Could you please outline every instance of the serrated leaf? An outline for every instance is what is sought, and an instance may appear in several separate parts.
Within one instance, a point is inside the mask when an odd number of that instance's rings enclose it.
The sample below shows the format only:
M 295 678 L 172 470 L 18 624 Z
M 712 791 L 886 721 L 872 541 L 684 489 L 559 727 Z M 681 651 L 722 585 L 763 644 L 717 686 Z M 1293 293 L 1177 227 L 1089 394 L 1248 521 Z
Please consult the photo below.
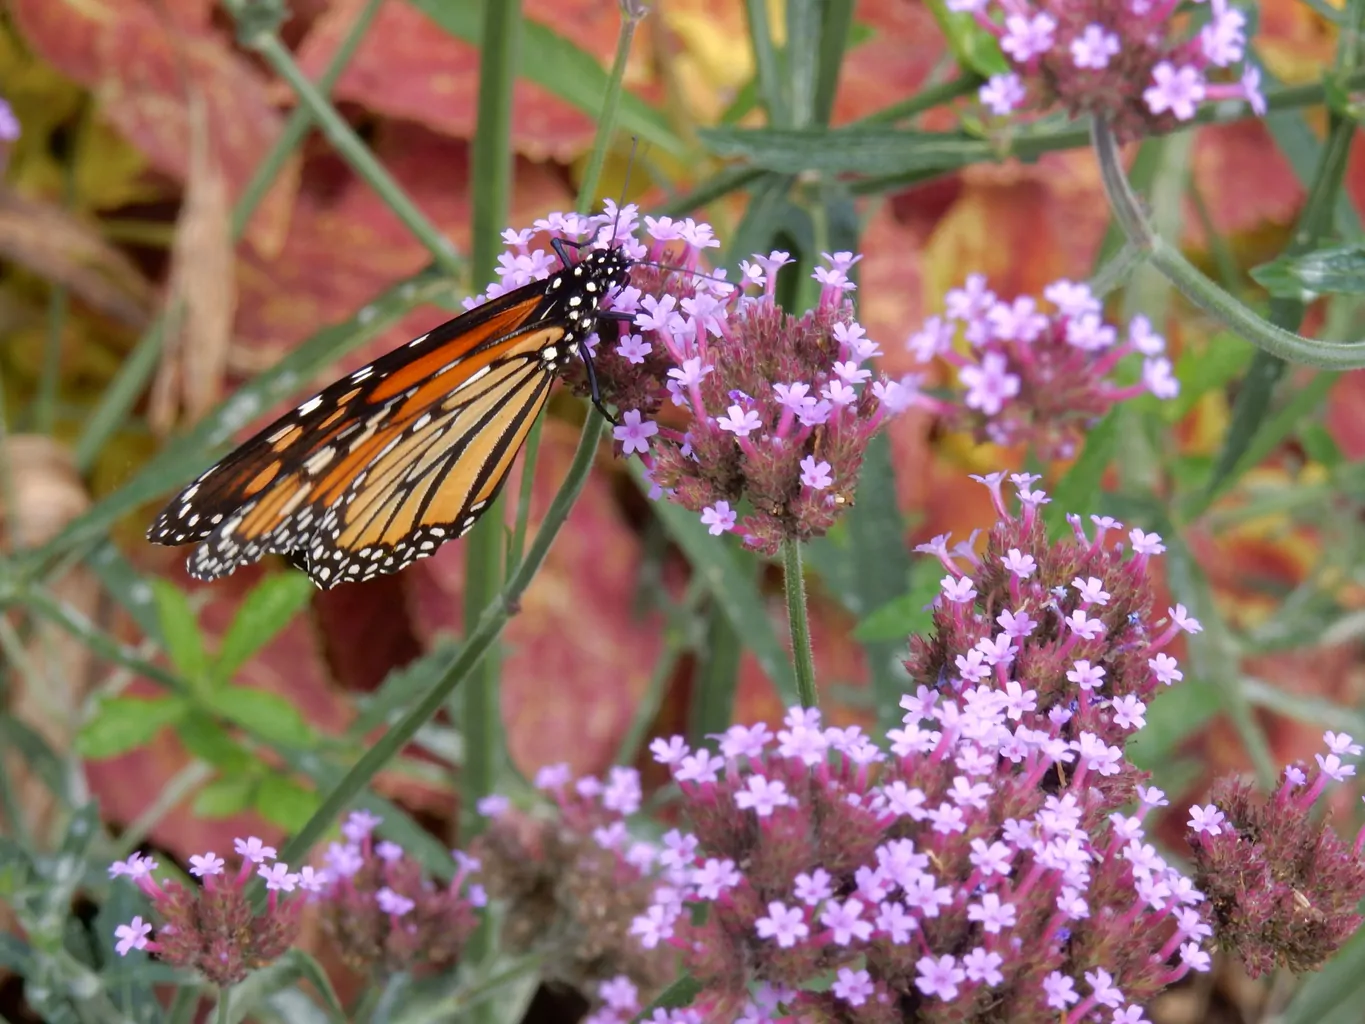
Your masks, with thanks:
M 297 831 L 317 809 L 321 800 L 317 793 L 300 785 L 287 777 L 273 774 L 262 779 L 255 796 L 255 809 L 267 820 L 291 833 Z
M 212 678 L 216 685 L 226 684 L 242 666 L 286 627 L 295 615 L 309 603 L 317 589 L 305 574 L 297 572 L 285 572 L 264 577 L 244 598 L 221 642 L 213 665 Z
M 1252 269 L 1249 274 L 1274 297 L 1309 303 L 1324 294 L 1365 295 L 1365 244 L 1347 244 L 1290 256 L 1285 256 Z
M 268 743 L 298 748 L 310 748 L 316 745 L 316 735 L 296 708 L 286 699 L 276 694 L 242 686 L 227 686 L 212 691 L 206 698 L 206 705 L 217 714 L 240 726 L 255 737 Z
M 76 749 L 82 756 L 92 760 L 107 759 L 148 744 L 160 729 L 180 721 L 190 709 L 184 698 L 173 696 L 147 699 L 118 697 L 101 700 L 93 716 L 82 728 L 76 739 Z
M 717 156 L 742 159 L 754 166 L 785 174 L 800 174 L 813 171 L 835 174 L 850 173 L 869 176 L 887 176 L 918 172 L 952 170 L 977 162 L 994 160 L 997 155 L 986 142 L 955 133 L 927 133 L 874 125 L 836 129 L 795 129 L 715 127 L 698 130 L 699 139 Z
M 218 778 L 197 791 L 191 807 L 197 816 L 208 818 L 225 818 L 245 811 L 252 806 L 258 780 L 248 777 Z
M 608 75 L 596 58 L 544 24 L 523 18 L 519 34 L 518 74 L 593 117 L 600 116 L 608 86 Z M 686 156 L 687 146 L 672 129 L 663 114 L 630 92 L 623 90 L 620 95 L 617 122 L 622 132 L 637 136 L 643 143 L 655 145 L 673 156 Z M 477 46 L 481 44 L 482 4 L 473 0 L 409 0 L 414 7 L 422 11 L 451 35 Z
M 153 579 L 151 585 L 167 653 L 173 665 L 192 686 L 201 685 L 206 677 L 208 661 L 196 613 L 189 601 L 187 595 L 172 584 L 162 579 Z

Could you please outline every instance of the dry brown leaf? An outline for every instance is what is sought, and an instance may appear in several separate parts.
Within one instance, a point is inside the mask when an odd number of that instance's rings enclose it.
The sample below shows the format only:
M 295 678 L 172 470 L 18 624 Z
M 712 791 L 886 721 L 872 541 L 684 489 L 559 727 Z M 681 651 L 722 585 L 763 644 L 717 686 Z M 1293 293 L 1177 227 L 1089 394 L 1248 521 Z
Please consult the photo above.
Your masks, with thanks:
M 206 104 L 201 93 L 193 89 L 190 101 L 190 173 L 173 243 L 167 301 L 169 310 L 162 362 L 150 396 L 149 421 L 156 432 L 167 433 L 183 415 L 189 422 L 198 419 L 217 401 L 224 377 L 236 305 L 235 258 L 230 226 L 230 205 L 226 180 L 214 155 Z
M 153 290 L 140 271 L 123 253 L 106 243 L 99 233 L 61 208 L 33 200 L 0 186 L 0 257 L 25 267 L 50 281 L 65 286 L 85 304 L 136 330 L 144 329 L 154 302 Z
M 0 546 L 5 550 L 32 546 L 48 540 L 91 504 L 69 450 L 46 435 L 13 435 L 0 443 L 0 473 L 4 473 L 4 487 L 0 489 Z M 7 692 L 7 711 L 39 734 L 59 754 L 70 751 L 95 666 L 90 651 L 65 630 L 49 622 L 34 620 L 25 634 L 23 662 L 14 674 L 15 684 Z M 16 788 L 15 806 L 23 808 L 27 828 L 35 835 L 48 835 L 58 813 L 54 796 L 16 752 L 5 752 L 6 766 Z M 97 578 L 80 566 L 51 583 L 48 593 L 76 615 L 94 618 L 99 596 Z

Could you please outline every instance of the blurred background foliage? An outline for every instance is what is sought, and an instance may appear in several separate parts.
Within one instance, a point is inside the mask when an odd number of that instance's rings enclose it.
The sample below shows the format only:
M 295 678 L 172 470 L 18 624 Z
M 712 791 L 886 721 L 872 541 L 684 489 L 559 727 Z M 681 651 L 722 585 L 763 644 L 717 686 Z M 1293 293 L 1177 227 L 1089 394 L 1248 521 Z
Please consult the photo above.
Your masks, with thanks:
M 88 795 L 96 799 L 114 851 L 147 842 L 171 855 L 226 846 L 229 835 L 287 836 L 305 821 L 332 780 L 430 679 L 462 631 L 466 547 L 455 544 L 397 576 L 319 594 L 274 563 L 205 587 L 187 582 L 181 551 L 152 548 L 142 537 L 157 500 L 207 464 L 223 443 L 281 412 L 303 392 L 434 326 L 487 281 L 471 275 L 471 142 L 478 119 L 481 4 L 470 0 L 295 0 L 281 23 L 240 21 L 213 0 L 9 0 L 0 25 L 0 88 L 23 128 L 6 150 L 0 201 L 0 374 L 5 412 L 5 777 L 6 824 L 42 848 Z M 618 128 L 597 193 L 711 221 L 733 259 L 780 245 L 810 264 L 820 249 L 860 248 L 859 314 L 893 374 L 914 368 L 901 343 L 968 273 L 983 272 L 1005 297 L 1088 276 L 1112 238 L 1109 213 L 1084 132 L 1023 133 L 935 163 L 895 145 L 894 130 L 954 131 L 957 108 L 905 104 L 926 88 L 965 95 L 975 80 L 954 58 L 937 4 L 890 0 L 818 5 L 848 37 L 827 122 L 883 130 L 851 166 L 839 143 L 793 150 L 762 131 L 761 58 L 789 57 L 784 0 L 656 0 L 629 53 Z M 1168 536 L 1171 593 L 1210 626 L 1190 655 L 1185 682 L 1155 706 L 1135 755 L 1182 807 L 1216 774 L 1275 765 L 1315 752 L 1323 727 L 1361 733 L 1365 375 L 1290 371 L 1243 423 L 1229 416 L 1253 357 L 1250 347 L 1183 303 L 1156 274 L 1139 272 L 1113 300 L 1119 312 L 1148 314 L 1172 340 L 1183 392 L 1177 403 L 1131 402 L 1095 433 L 1075 465 L 1040 466 L 1064 511 L 1105 512 Z M 704 536 L 680 508 L 648 504 L 627 464 L 603 454 L 585 492 L 502 638 L 498 681 L 505 781 L 560 760 L 585 773 L 635 759 L 649 734 L 716 732 L 731 720 L 775 719 L 790 694 L 780 590 L 773 566 Z M 872 460 L 854 514 L 808 553 L 816 662 L 832 722 L 896 721 L 897 659 L 939 574 L 916 569 L 905 544 L 991 523 L 986 494 L 966 474 L 1024 466 L 1023 453 L 973 443 L 916 412 L 900 418 Z M 1320 107 L 1202 126 L 1136 147 L 1134 170 L 1158 224 L 1199 265 L 1253 304 L 1265 298 L 1246 274 L 1285 246 L 1321 145 Z M 621 24 L 618 4 L 598 0 L 525 0 L 511 118 L 510 225 L 575 205 Z M 472 743 L 453 704 L 376 781 L 372 798 L 400 828 L 453 842 L 459 816 L 452 782 Z M 1335 55 L 1335 28 L 1316 4 L 1264 0 L 1254 49 L 1275 82 L 1313 83 Z M 323 89 L 387 173 L 393 192 L 376 191 L 299 103 L 280 58 Z M 567 468 L 583 408 L 561 395 L 548 421 L 531 491 L 533 528 Z M 1314 305 L 1304 333 L 1360 334 L 1358 295 Z M 1337 230 L 1359 234 L 1365 151 L 1357 142 L 1347 164 Z M 1220 975 L 1228 1002 L 1254 1014 L 1267 992 Z M 1164 1019 L 1198 1019 L 1176 993 Z

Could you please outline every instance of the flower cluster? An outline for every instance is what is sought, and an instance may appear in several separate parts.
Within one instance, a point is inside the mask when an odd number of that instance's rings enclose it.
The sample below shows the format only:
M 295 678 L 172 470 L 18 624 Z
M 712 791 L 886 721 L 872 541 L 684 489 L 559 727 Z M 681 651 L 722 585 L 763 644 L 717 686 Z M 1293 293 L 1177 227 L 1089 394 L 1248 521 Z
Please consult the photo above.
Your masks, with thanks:
M 449 885 L 437 885 L 426 878 L 420 864 L 393 841 L 373 842 L 372 832 L 381 820 L 365 811 L 353 812 L 341 829 L 345 842 L 332 842 L 325 855 L 324 886 L 321 893 L 323 927 L 345 963 L 362 974 L 409 972 L 419 974 L 449 968 L 458 961 L 465 944 L 479 922 L 478 910 L 488 902 L 482 885 L 467 882 L 479 869 L 478 860 L 457 850 L 452 852 L 458 868 Z
M 1056 310 L 1046 314 L 1032 297 L 1022 296 L 1006 302 L 989 290 L 985 276 L 973 273 L 961 288 L 948 292 L 944 316 L 932 316 L 907 340 L 907 348 L 921 363 L 940 358 L 955 368 L 965 392 L 962 404 L 940 403 L 939 410 L 982 439 L 1001 444 L 1028 443 L 1042 460 L 1071 457 L 1084 432 L 1116 403 L 1149 391 L 1162 400 L 1175 397 L 1180 389 L 1162 339 L 1144 316 L 1133 317 L 1122 342 L 1117 329 L 1103 321 L 1101 303 L 1086 285 L 1060 280 L 1044 289 L 1044 297 Z M 1124 387 L 1110 377 L 1123 358 L 1136 353 L 1143 358 L 1141 381 Z M 959 330 L 967 344 L 965 352 L 956 345 Z
M 608 206 L 605 214 L 590 218 L 557 214 L 536 223 L 534 231 L 506 233 L 503 289 L 546 274 L 555 259 L 530 245 L 537 231 L 575 242 L 598 237 L 598 244 L 618 244 L 635 260 L 630 283 L 605 304 L 610 310 L 634 314 L 634 323 L 612 326 L 610 339 L 590 341 L 603 396 L 623 411 L 614 433 L 624 455 L 640 454 L 655 490 L 699 514 L 714 536 L 737 530 L 747 546 L 771 554 L 787 539 L 805 540 L 825 533 L 851 502 L 866 443 L 886 418 L 920 400 L 913 378 L 891 380 L 864 365 L 881 352 L 853 317 L 849 272 L 860 257 L 845 252 L 824 255 L 828 265 L 813 272 L 822 287 L 816 307 L 798 316 L 785 311 L 776 300 L 778 272 L 791 258 L 781 251 L 742 262 L 739 285 L 700 271 L 703 250 L 718 245 L 709 227 L 690 220 L 644 217 L 648 246 L 637 240 L 636 208 Z
M 857 729 L 823 727 L 818 711 L 793 708 L 775 735 L 765 726 L 733 726 L 719 738 L 719 750 L 690 749 L 679 737 L 652 745 L 680 788 L 689 831 L 668 833 L 664 883 L 633 928 L 644 947 L 675 946 L 704 990 L 696 1009 L 704 1020 L 772 1021 L 782 1016 L 874 1024 L 919 1020 L 1039 1022 L 1080 1021 L 1100 1010 L 1119 1024 L 1139 1024 L 1144 1002 L 1191 970 L 1207 970 L 1208 913 L 1200 891 L 1157 853 L 1147 836 L 1145 818 L 1168 801 L 1124 757 L 1123 744 L 1140 729 L 1152 694 L 1182 677 L 1167 648 L 1180 633 L 1201 628 L 1180 606 L 1155 616 L 1148 567 L 1161 539 L 1136 528 L 1114 544 L 1120 524 L 1097 517 L 1092 538 L 1073 516 L 1073 536 L 1049 544 L 1037 510 L 1046 499 L 1028 477 L 1016 477 L 1022 512 L 1007 511 L 1000 474 L 986 478 L 1000 517 L 980 555 L 937 538 L 926 547 L 946 568 L 930 637 L 913 639 L 907 667 L 916 690 L 901 701 L 906 714 L 885 748 Z
M 1258 116 L 1267 112 L 1260 86 L 1260 71 L 1247 60 L 1237 78 L 1233 68 L 1246 59 L 1246 16 L 1226 0 L 1209 0 L 1197 19 L 1176 18 L 1179 0 L 947 0 L 951 10 L 972 12 L 979 25 L 995 36 L 1014 70 L 992 76 L 980 92 L 980 101 L 995 115 L 1004 116 L 1023 107 L 1028 99 L 1026 80 L 1035 86 L 1035 105 L 1040 111 L 1056 100 L 1073 116 L 1092 114 L 1108 120 L 1121 140 L 1167 130 L 1194 117 L 1198 104 L 1206 100 L 1244 99 Z M 1199 26 L 1195 33 L 1183 28 L 1191 19 Z
M 319 893 L 325 884 L 324 874 L 306 866 L 295 873 L 276 860 L 276 851 L 255 837 L 233 841 L 242 864 L 234 876 L 225 875 L 225 861 L 212 852 L 190 857 L 190 873 L 201 879 L 202 887 L 189 889 L 174 880 L 159 882 L 152 875 L 159 865 L 154 859 L 136 853 L 110 866 L 109 877 L 128 876 L 149 899 L 162 922 L 152 940 L 152 925 L 139 916 L 115 929 L 116 951 L 125 957 L 132 949 L 147 950 L 175 967 L 197 969 L 209 982 L 228 987 L 282 955 L 297 938 L 302 893 Z M 253 875 L 264 880 L 269 895 L 264 913 L 256 914 L 245 891 Z
M 1208 896 L 1219 946 L 1239 956 L 1253 978 L 1281 966 L 1296 972 L 1317 970 L 1363 922 L 1356 910 L 1365 896 L 1365 828 L 1349 848 L 1325 821 L 1314 822 L 1311 813 L 1329 779 L 1340 782 L 1355 775 L 1355 767 L 1342 762 L 1344 756 L 1360 756 L 1363 748 L 1348 735 L 1328 731 L 1324 737 L 1329 753 L 1316 755 L 1317 768 L 1310 776 L 1297 764 L 1286 769 L 1280 786 L 1268 800 L 1241 781 L 1226 778 L 1215 785 L 1209 806 L 1193 808 L 1189 824 L 1195 879 Z
M 544 767 L 536 774 L 536 786 L 554 801 L 552 806 L 524 812 L 499 795 L 484 798 L 478 809 L 490 819 L 486 829 L 471 845 L 483 864 L 482 876 L 491 896 L 503 904 L 502 943 L 512 952 L 540 950 L 547 954 L 541 976 L 602 999 L 597 1024 L 611 1024 L 618 1012 L 627 1021 L 634 1011 L 626 1008 L 642 991 L 652 998 L 673 976 L 675 961 L 666 951 L 643 949 L 630 934 L 631 921 L 646 910 L 654 890 L 658 846 L 629 836 L 624 819 L 640 810 L 641 786 L 638 773 L 630 768 L 613 767 L 604 781 L 589 775 L 572 780 L 567 764 Z

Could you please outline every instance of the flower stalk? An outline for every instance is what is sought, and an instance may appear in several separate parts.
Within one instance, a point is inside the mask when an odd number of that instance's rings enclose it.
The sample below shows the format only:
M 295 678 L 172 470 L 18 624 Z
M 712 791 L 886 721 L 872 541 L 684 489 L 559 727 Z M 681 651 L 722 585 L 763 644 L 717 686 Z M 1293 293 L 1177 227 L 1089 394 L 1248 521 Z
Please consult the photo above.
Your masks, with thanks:
M 783 543 L 784 584 L 792 646 L 792 654 L 799 699 L 803 708 L 816 708 L 818 704 L 802 560 L 800 541 L 793 538 Z
M 1308 338 L 1269 323 L 1207 277 L 1158 234 L 1146 218 L 1123 170 L 1117 140 L 1107 124 L 1097 118 L 1092 124 L 1091 135 L 1101 171 L 1101 177 L 1114 215 L 1131 243 L 1193 303 L 1218 318 L 1252 344 L 1280 358 L 1326 370 L 1342 371 L 1365 367 L 1365 340 L 1341 343 Z

